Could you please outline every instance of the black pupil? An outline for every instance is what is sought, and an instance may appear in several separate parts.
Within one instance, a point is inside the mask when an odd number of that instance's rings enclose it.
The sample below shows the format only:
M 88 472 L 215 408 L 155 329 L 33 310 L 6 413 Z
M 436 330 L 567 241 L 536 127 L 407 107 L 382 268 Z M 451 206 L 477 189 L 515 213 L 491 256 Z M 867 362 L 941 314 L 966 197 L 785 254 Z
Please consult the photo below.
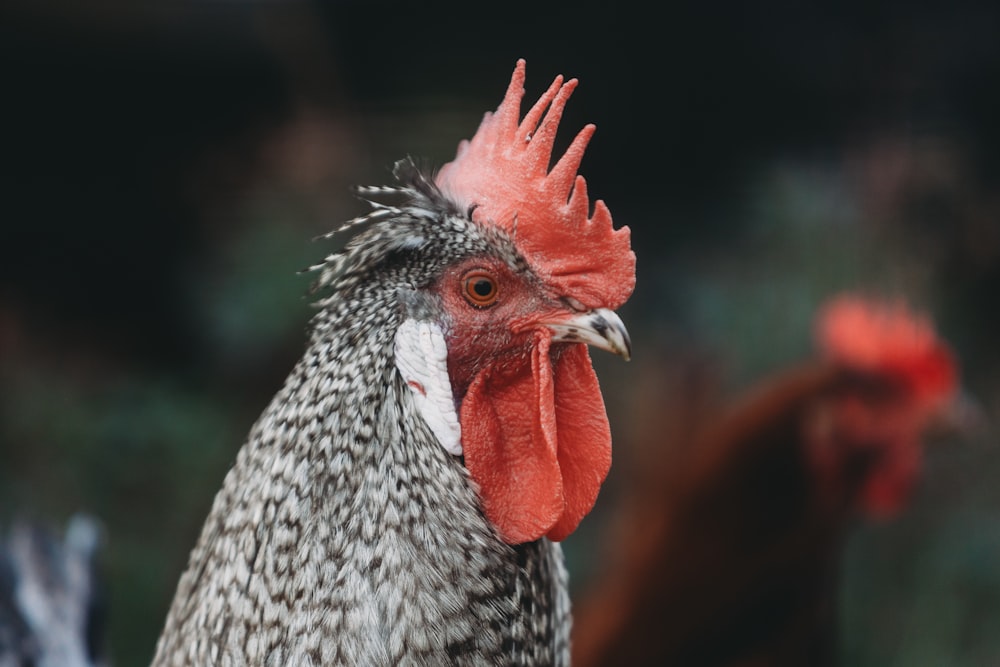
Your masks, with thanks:
M 472 288 L 476 295 L 485 298 L 491 296 L 493 292 L 493 284 L 489 279 L 481 278 L 474 281 Z

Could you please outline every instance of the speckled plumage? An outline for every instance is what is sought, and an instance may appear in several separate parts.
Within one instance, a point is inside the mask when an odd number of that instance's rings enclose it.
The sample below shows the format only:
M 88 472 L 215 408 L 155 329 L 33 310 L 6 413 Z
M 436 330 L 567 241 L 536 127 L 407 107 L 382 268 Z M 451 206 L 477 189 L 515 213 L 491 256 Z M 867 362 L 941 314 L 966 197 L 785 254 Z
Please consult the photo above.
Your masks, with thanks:
M 180 582 L 153 660 L 154 667 L 189 665 L 556 665 L 568 663 L 570 614 L 566 572 L 559 546 L 546 539 L 515 546 L 500 541 L 480 510 L 477 495 L 461 459 L 446 453 L 414 409 L 412 392 L 397 371 L 393 358 L 394 334 L 403 318 L 443 318 L 440 306 L 424 291 L 447 265 L 475 254 L 491 254 L 529 280 L 538 280 L 502 230 L 474 223 L 406 160 L 396 165 L 401 187 L 363 190 L 365 197 L 396 200 L 394 204 L 373 203 L 373 212 L 358 221 L 366 226 L 343 250 L 318 266 L 320 297 L 306 352 L 254 426 L 221 488 Z

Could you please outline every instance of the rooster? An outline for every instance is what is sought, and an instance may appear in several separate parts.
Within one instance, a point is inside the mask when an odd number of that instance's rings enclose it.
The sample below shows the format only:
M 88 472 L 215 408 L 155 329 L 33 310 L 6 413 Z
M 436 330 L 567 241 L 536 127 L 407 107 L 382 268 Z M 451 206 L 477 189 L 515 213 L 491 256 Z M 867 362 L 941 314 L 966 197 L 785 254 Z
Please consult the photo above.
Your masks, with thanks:
M 327 236 L 360 229 L 342 250 L 315 266 L 317 307 L 305 353 L 253 427 L 218 493 L 173 599 L 152 665 L 228 665 L 565 664 L 569 661 L 570 603 L 560 541 L 569 536 L 592 507 L 611 463 L 610 427 L 587 345 L 629 358 L 631 341 L 616 311 L 634 289 L 635 263 L 628 227 L 615 229 L 604 202 L 589 203 L 585 180 L 576 173 L 595 126 L 586 125 L 550 169 L 553 145 L 564 106 L 578 82 L 558 77 L 521 119 L 526 64 L 519 60 L 502 103 L 434 176 L 422 172 L 410 159 L 395 163 L 396 185 L 358 189 L 373 209 Z
M 579 667 L 611 665 L 683 665 L 687 667 L 818 667 L 837 664 L 836 587 L 841 543 L 853 517 L 890 518 L 903 509 L 921 470 L 922 442 L 932 428 L 949 424 L 958 374 L 952 352 L 935 332 L 931 322 L 902 303 L 884 303 L 843 294 L 823 305 L 816 322 L 819 357 L 766 379 L 722 413 L 709 409 L 708 426 L 691 429 L 690 443 L 670 470 L 661 470 L 624 502 L 602 579 L 577 600 L 573 663 Z

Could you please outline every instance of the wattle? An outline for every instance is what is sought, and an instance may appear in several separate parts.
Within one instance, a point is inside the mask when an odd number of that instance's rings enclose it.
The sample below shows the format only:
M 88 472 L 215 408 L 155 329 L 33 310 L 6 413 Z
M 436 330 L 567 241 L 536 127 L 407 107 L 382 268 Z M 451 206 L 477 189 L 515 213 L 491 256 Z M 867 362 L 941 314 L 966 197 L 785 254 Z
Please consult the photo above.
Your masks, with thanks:
M 503 540 L 513 545 L 546 537 L 558 541 L 570 535 L 593 506 L 611 464 L 611 436 L 602 394 L 585 344 L 561 344 L 557 355 L 551 349 L 551 333 L 544 329 L 536 332 L 530 362 L 489 366 L 480 371 L 470 385 L 459 410 L 466 467 L 479 488 L 484 512 Z

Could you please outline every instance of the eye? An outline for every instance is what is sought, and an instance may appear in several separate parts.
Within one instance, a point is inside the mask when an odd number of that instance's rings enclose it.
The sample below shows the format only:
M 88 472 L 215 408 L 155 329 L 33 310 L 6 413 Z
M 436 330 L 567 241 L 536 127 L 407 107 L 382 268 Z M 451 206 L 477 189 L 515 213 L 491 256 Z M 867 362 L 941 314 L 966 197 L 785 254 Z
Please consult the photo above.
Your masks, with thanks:
M 467 272 L 463 278 L 463 295 L 469 303 L 475 307 L 482 308 L 489 307 L 496 302 L 498 295 L 498 288 L 496 280 L 491 274 L 480 269 Z

